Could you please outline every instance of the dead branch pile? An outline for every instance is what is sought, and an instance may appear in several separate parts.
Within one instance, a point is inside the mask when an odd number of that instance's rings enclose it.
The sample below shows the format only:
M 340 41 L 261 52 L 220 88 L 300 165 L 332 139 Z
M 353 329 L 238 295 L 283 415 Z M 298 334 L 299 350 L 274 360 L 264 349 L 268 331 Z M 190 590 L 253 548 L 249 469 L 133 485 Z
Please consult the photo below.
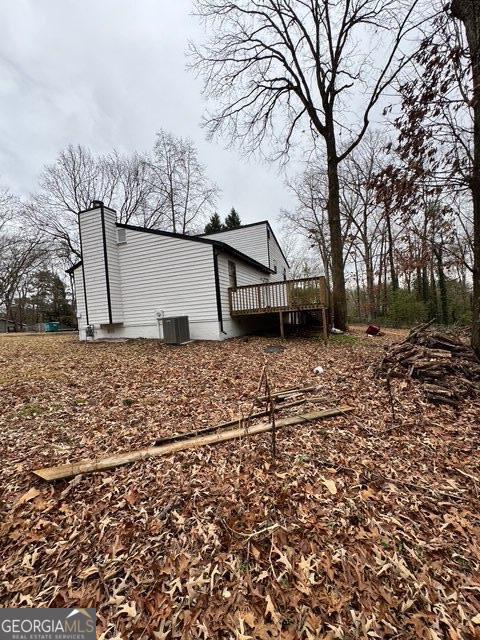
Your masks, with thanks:
M 389 347 L 377 371 L 378 377 L 407 377 L 416 379 L 421 381 L 426 398 L 433 403 L 444 403 L 456 407 L 463 398 L 475 395 L 480 392 L 480 362 L 472 349 L 452 334 L 442 333 L 430 327 L 430 322 L 412 330 L 404 341 Z

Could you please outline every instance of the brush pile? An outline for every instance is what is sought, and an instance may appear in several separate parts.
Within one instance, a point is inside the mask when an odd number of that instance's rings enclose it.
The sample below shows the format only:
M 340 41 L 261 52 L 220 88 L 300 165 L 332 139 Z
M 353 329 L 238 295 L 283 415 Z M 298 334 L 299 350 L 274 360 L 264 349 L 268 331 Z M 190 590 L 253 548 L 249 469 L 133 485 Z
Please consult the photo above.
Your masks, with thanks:
M 432 328 L 430 322 L 412 330 L 404 341 L 389 347 L 377 371 L 377 377 L 408 377 L 421 381 L 426 398 L 437 405 L 442 403 L 457 407 L 463 398 L 475 395 L 480 392 L 480 362 L 472 349 L 452 334 L 442 333 Z

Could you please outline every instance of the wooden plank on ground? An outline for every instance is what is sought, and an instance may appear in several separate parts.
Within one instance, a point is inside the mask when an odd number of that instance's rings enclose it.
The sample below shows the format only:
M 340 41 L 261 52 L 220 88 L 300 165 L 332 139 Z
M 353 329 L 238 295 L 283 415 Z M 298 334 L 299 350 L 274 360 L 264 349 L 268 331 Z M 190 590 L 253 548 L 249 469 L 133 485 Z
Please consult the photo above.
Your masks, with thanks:
M 231 427 L 244 427 L 246 422 L 250 420 L 266 416 L 270 414 L 270 409 L 252 413 L 251 415 L 238 416 L 228 421 L 212 426 L 205 427 L 197 430 L 178 433 L 162 438 L 156 440 L 153 446 L 158 446 L 173 442 L 180 440 L 184 440 L 199 435 L 203 435 L 216 432 Z M 284 409 L 291 408 L 307 402 L 313 403 L 325 400 L 321 397 L 310 397 L 300 399 L 285 403 L 275 405 L 275 411 L 279 412 Z
M 246 428 L 238 428 L 195 437 L 157 447 L 151 447 L 127 453 L 120 454 L 97 460 L 86 460 L 78 462 L 34 470 L 33 473 L 44 480 L 51 481 L 75 476 L 81 474 L 110 469 L 148 458 L 172 454 L 178 451 L 219 443 L 234 439 L 271 431 L 271 423 L 262 423 Z M 276 421 L 276 429 L 280 428 L 340 415 L 350 412 L 354 408 L 347 406 L 341 406 L 331 409 L 301 414 Z
M 294 387 L 273 392 L 272 393 L 272 398 L 287 397 L 295 393 L 305 393 L 314 391 L 318 389 L 318 385 L 312 385 L 314 386 L 298 387 Z M 256 398 L 256 401 L 266 401 L 268 396 L 263 395 Z

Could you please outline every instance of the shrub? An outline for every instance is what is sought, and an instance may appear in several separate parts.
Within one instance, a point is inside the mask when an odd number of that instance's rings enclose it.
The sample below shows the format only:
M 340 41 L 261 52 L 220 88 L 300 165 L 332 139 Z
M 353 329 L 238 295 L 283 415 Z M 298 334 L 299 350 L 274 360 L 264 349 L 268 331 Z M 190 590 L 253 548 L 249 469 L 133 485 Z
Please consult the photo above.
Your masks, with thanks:
M 384 318 L 384 323 L 389 326 L 395 327 L 410 326 L 423 322 L 427 319 L 427 307 L 425 303 L 417 299 L 415 294 L 404 289 L 400 289 L 391 293 L 389 299 L 388 311 Z

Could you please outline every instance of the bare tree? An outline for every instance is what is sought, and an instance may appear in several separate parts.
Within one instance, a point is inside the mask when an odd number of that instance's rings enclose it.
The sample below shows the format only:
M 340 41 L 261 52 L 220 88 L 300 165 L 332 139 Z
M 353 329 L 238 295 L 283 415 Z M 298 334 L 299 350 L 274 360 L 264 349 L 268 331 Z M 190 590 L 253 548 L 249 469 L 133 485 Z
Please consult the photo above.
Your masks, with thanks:
M 454 234 L 455 241 L 450 248 L 450 252 L 455 262 L 468 272 L 473 275 L 473 259 L 474 253 L 473 230 L 474 225 L 472 208 L 470 198 L 465 197 L 465 193 L 455 194 L 450 206 L 454 212 L 456 223 Z
M 377 203 L 377 196 L 375 186 L 375 178 L 381 166 L 380 161 L 382 142 L 378 135 L 369 135 L 346 160 L 340 181 L 341 187 L 341 202 L 344 215 L 349 219 L 350 240 L 355 246 L 356 259 L 355 270 L 358 270 L 358 258 L 360 257 L 364 265 L 366 284 L 366 314 L 368 320 L 372 320 L 377 312 L 377 303 L 375 293 L 375 272 L 380 267 L 375 265 L 376 259 L 379 255 L 383 229 L 385 225 L 384 213 Z
M 18 200 L 14 196 L 8 189 L 4 187 L 0 187 L 0 235 L 9 222 L 14 218 L 15 214 L 18 204 Z
M 319 258 L 318 251 L 312 245 L 307 238 L 297 235 L 292 234 L 286 230 L 281 239 L 283 249 L 290 266 L 290 276 L 293 278 L 303 278 L 316 276 L 322 274 L 323 266 Z
M 214 210 L 219 191 L 218 187 L 209 181 L 206 175 L 205 167 L 199 162 L 197 150 L 191 140 L 180 138 L 162 130 L 158 133 L 152 158 L 149 162 L 152 190 L 157 199 L 157 210 L 163 214 L 165 227 L 175 232 L 185 233 L 193 228 L 202 226 Z
M 285 230 L 291 234 L 301 235 L 309 242 L 310 246 L 315 246 L 320 256 L 321 262 L 326 279 L 327 286 L 330 290 L 331 280 L 331 259 L 330 238 L 326 210 L 327 197 L 326 192 L 326 179 L 325 172 L 316 163 L 312 163 L 302 174 L 287 182 L 287 186 L 295 197 L 297 204 L 294 210 L 282 210 L 281 215 L 284 224 Z
M 440 186 L 449 190 L 467 190 L 471 179 L 473 160 L 473 106 L 470 99 L 470 64 L 467 47 L 460 23 L 453 21 L 449 15 L 442 10 L 445 4 L 442 0 L 434 0 L 439 12 L 421 40 L 408 74 L 402 80 L 398 87 L 401 100 L 398 114 L 393 105 L 385 111 L 397 113 L 394 124 L 399 133 L 396 151 L 403 162 L 413 174 L 424 182 L 426 186 L 436 189 Z
M 454 0 L 451 4 L 452 15 L 463 23 L 465 30 L 469 48 L 469 56 L 471 64 L 473 97 L 472 101 L 474 116 L 474 145 L 472 174 L 470 183 L 473 197 L 473 215 L 474 223 L 473 240 L 474 254 L 473 277 L 473 307 L 472 330 L 472 346 L 480 356 L 480 4 L 474 0 Z
M 361 272 L 365 273 L 367 293 L 366 303 L 368 315 L 372 315 L 375 310 L 374 274 L 378 255 L 380 237 L 379 230 L 383 229 L 384 215 L 377 202 L 374 178 L 379 170 L 382 153 L 382 141 L 379 134 L 371 135 L 359 145 L 345 161 L 339 174 L 342 239 L 344 247 L 344 268 L 348 270 L 353 267 L 358 276 L 355 282 L 360 279 Z M 318 160 L 309 163 L 304 173 L 286 183 L 298 202 L 296 208 L 290 211 L 284 210 L 282 216 L 290 232 L 304 235 L 319 251 L 328 285 L 330 284 L 331 264 L 330 237 L 327 217 L 328 179 L 322 163 Z
M 105 202 L 117 210 L 119 221 L 126 224 L 134 222 L 150 228 L 162 228 L 162 214 L 158 210 L 158 205 L 151 182 L 149 167 L 146 157 L 136 152 L 129 156 L 122 155 L 115 149 L 112 153 L 98 158 L 99 174 L 103 177 L 102 184 L 109 187 Z
M 26 278 L 33 273 L 43 265 L 48 255 L 47 247 L 44 241 L 38 234 L 33 236 L 25 233 L 14 233 L 0 235 L 0 308 L 5 314 L 6 318 L 10 320 L 10 311 L 15 298 Z
M 106 156 L 95 156 L 87 149 L 79 145 L 71 145 L 60 153 L 55 163 L 46 166 L 41 173 L 39 181 L 40 189 L 24 207 L 24 216 L 34 228 L 53 241 L 59 257 L 70 262 L 81 256 L 78 235 L 78 212 L 89 207 L 93 199 L 101 200 L 116 209 L 122 222 L 127 222 L 136 216 L 143 217 L 149 205 L 148 198 L 151 192 L 144 159 L 138 153 L 126 158 L 115 151 Z
M 415 181 L 420 181 L 423 188 L 430 189 L 430 198 L 435 198 L 441 192 L 443 197 L 454 198 L 465 203 L 465 210 L 457 215 L 456 225 L 463 228 L 461 232 L 473 250 L 473 304 L 472 345 L 480 355 L 480 4 L 474 0 L 454 0 L 446 4 L 438 0 L 435 4 L 441 11 L 427 31 L 415 58 L 414 75 L 400 87 L 402 96 L 401 113 L 396 122 L 399 133 L 398 149 L 410 173 L 408 184 L 415 187 Z M 469 211 L 473 208 L 473 230 L 471 234 L 468 223 Z M 472 208 L 461 195 L 468 190 L 471 195 Z M 405 189 L 401 180 L 400 184 L 403 194 Z
M 211 27 L 212 37 L 204 46 L 192 46 L 193 65 L 204 77 L 206 94 L 219 102 L 219 109 L 206 119 L 210 133 L 224 132 L 233 140 L 240 140 L 245 150 L 257 150 L 267 138 L 281 142 L 278 154 L 287 154 L 298 127 L 309 128 L 314 138 L 323 140 L 326 151 L 328 186 L 328 214 L 332 259 L 333 305 L 336 326 L 346 329 L 347 315 L 340 203 L 339 167 L 361 141 L 369 126 L 371 114 L 381 95 L 409 61 L 410 56 L 402 54 L 400 49 L 406 35 L 416 28 L 414 16 L 419 0 L 247 0 L 197 0 L 198 15 Z M 338 142 L 342 128 L 349 140 L 344 145 Z M 345 113 L 354 102 L 356 118 L 350 113 L 347 120 Z M 382 63 L 378 68 L 374 58 Z

